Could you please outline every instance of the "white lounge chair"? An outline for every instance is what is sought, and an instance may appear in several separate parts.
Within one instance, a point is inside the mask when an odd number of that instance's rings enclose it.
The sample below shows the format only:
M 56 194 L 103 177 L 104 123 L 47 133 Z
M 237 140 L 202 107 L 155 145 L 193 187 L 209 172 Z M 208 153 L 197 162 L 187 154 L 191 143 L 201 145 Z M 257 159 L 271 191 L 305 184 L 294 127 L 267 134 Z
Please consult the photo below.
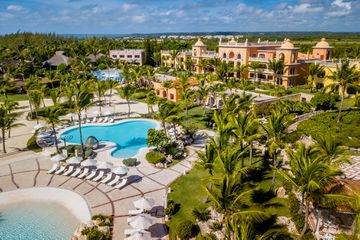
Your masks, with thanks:
M 74 170 L 74 166 L 70 166 L 67 170 L 67 171 L 64 172 L 63 175 L 66 176 L 70 175 Z
M 56 164 L 53 164 L 52 168 L 47 171 L 48 174 L 53 174 L 58 168 L 58 164 L 54 163 Z
M 86 118 L 86 123 L 91 123 L 91 119 L 89 117 L 87 120 Z
M 110 181 L 113 175 L 112 172 L 108 173 L 107 176 L 100 182 L 105 184 Z
M 110 186 L 117 184 L 116 183 L 120 180 L 120 176 L 116 175 L 114 179 L 111 181 L 106 184 Z
M 114 119 L 112 118 L 110 118 L 109 123 L 113 123 L 114 121 Z
M 97 117 L 94 117 L 92 121 L 92 123 L 96 123 L 97 121 Z
M 139 214 L 143 213 L 143 209 L 131 209 L 128 211 L 128 215 L 131 216 L 135 216 Z
M 102 123 L 104 119 L 102 118 L 101 118 L 96 122 L 98 123 Z
M 80 168 L 76 168 L 75 172 L 70 175 L 71 177 L 75 177 L 79 175 L 80 174 L 82 169 Z
M 108 117 L 105 117 L 103 123 L 107 123 L 109 119 Z
M 101 180 L 104 175 L 104 171 L 100 171 L 98 175 L 94 178 L 93 177 L 92 181 L 97 181 Z
M 89 168 L 85 168 L 83 172 L 77 177 L 81 179 L 84 178 L 89 172 Z
M 65 170 L 65 166 L 61 166 L 54 174 L 60 174 Z
M 120 183 L 114 186 L 115 188 L 120 189 L 126 185 L 127 183 L 127 178 L 123 178 L 125 179 L 122 179 Z
M 94 170 L 84 179 L 89 180 L 90 180 L 96 176 L 97 172 L 97 170 Z

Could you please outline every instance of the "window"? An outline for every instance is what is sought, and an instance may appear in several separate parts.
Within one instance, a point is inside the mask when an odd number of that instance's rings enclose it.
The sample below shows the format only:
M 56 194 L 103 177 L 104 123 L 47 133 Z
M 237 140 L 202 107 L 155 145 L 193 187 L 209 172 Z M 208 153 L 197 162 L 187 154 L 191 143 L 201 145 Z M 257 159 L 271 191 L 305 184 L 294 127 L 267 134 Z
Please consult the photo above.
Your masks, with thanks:
M 230 52 L 229 54 L 229 58 L 234 58 L 235 56 L 234 52 Z
M 135 58 L 140 58 L 140 55 L 135 55 Z
M 285 59 L 285 55 L 282 53 L 280 53 L 279 56 L 279 60 L 283 60 L 282 61 Z
M 112 55 L 112 58 L 117 58 L 117 55 Z
M 239 54 L 241 53 L 237 54 L 237 59 L 241 59 L 241 54 Z
M 259 54 L 259 58 L 265 58 L 265 54 Z
M 127 55 L 127 58 L 132 58 L 132 55 Z
M 295 61 L 295 53 L 292 53 L 291 58 L 291 62 L 294 63 Z
M 223 53 L 223 58 L 227 58 L 227 57 L 226 53 Z
M 290 75 L 294 75 L 295 73 L 295 68 L 291 67 L 293 68 L 290 68 Z
M 174 100 L 174 94 L 170 94 L 170 99 L 173 100 Z
M 122 55 L 119 55 L 120 58 L 124 58 L 126 56 Z

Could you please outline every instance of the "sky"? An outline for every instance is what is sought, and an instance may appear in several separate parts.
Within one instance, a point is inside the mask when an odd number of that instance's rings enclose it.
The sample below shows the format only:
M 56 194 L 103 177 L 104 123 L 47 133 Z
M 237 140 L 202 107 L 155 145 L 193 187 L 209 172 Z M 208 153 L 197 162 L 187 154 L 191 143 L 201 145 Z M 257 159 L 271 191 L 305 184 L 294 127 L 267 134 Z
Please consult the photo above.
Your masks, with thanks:
M 179 32 L 205 32 L 224 31 L 247 32 L 278 31 L 360 31 L 360 0 L 235 0 L 0 0 L 0 34 L 11 33 L 19 31 L 44 32 L 52 32 L 63 34 L 120 34 L 143 33 Z

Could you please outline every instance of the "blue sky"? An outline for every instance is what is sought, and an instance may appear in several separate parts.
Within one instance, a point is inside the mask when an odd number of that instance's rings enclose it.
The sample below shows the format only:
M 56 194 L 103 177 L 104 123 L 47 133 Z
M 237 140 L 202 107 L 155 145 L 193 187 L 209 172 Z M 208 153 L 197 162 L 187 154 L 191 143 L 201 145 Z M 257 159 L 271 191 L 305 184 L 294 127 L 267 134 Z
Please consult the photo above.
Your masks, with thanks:
M 278 0 L 184 0 L 111 0 L 0 0 L 0 34 L 22 31 L 66 33 L 110 33 L 114 34 L 168 32 L 219 31 L 360 31 L 360 0 L 290 0 L 286 1 Z

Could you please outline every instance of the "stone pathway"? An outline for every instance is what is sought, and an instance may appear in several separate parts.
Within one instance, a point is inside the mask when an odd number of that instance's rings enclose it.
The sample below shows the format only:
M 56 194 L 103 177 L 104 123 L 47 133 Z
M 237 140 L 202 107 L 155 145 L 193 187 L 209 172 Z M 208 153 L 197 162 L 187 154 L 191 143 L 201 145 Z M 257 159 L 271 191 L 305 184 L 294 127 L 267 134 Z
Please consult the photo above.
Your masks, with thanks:
M 127 186 L 120 190 L 114 188 L 101 183 L 77 178 L 58 175 L 46 174 L 47 170 L 51 168 L 52 164 L 48 157 L 41 156 L 31 157 L 24 157 L 8 162 L 0 163 L 0 192 L 10 191 L 22 188 L 41 187 L 51 187 L 67 189 L 79 194 L 87 203 L 90 209 L 91 215 L 100 214 L 114 215 L 113 239 L 124 239 L 124 230 L 129 227 L 127 225 L 128 209 L 134 209 L 133 202 L 143 196 L 152 197 L 155 201 L 155 207 L 150 211 L 155 219 L 155 223 L 150 229 L 153 238 L 167 238 L 167 231 L 164 222 L 164 216 L 163 211 L 169 184 L 177 178 L 192 168 L 192 162 L 196 160 L 196 154 L 192 148 L 189 148 L 189 155 L 186 159 L 175 165 L 167 169 L 158 169 L 146 164 L 141 164 L 136 167 L 130 169 L 128 176 L 129 182 Z

